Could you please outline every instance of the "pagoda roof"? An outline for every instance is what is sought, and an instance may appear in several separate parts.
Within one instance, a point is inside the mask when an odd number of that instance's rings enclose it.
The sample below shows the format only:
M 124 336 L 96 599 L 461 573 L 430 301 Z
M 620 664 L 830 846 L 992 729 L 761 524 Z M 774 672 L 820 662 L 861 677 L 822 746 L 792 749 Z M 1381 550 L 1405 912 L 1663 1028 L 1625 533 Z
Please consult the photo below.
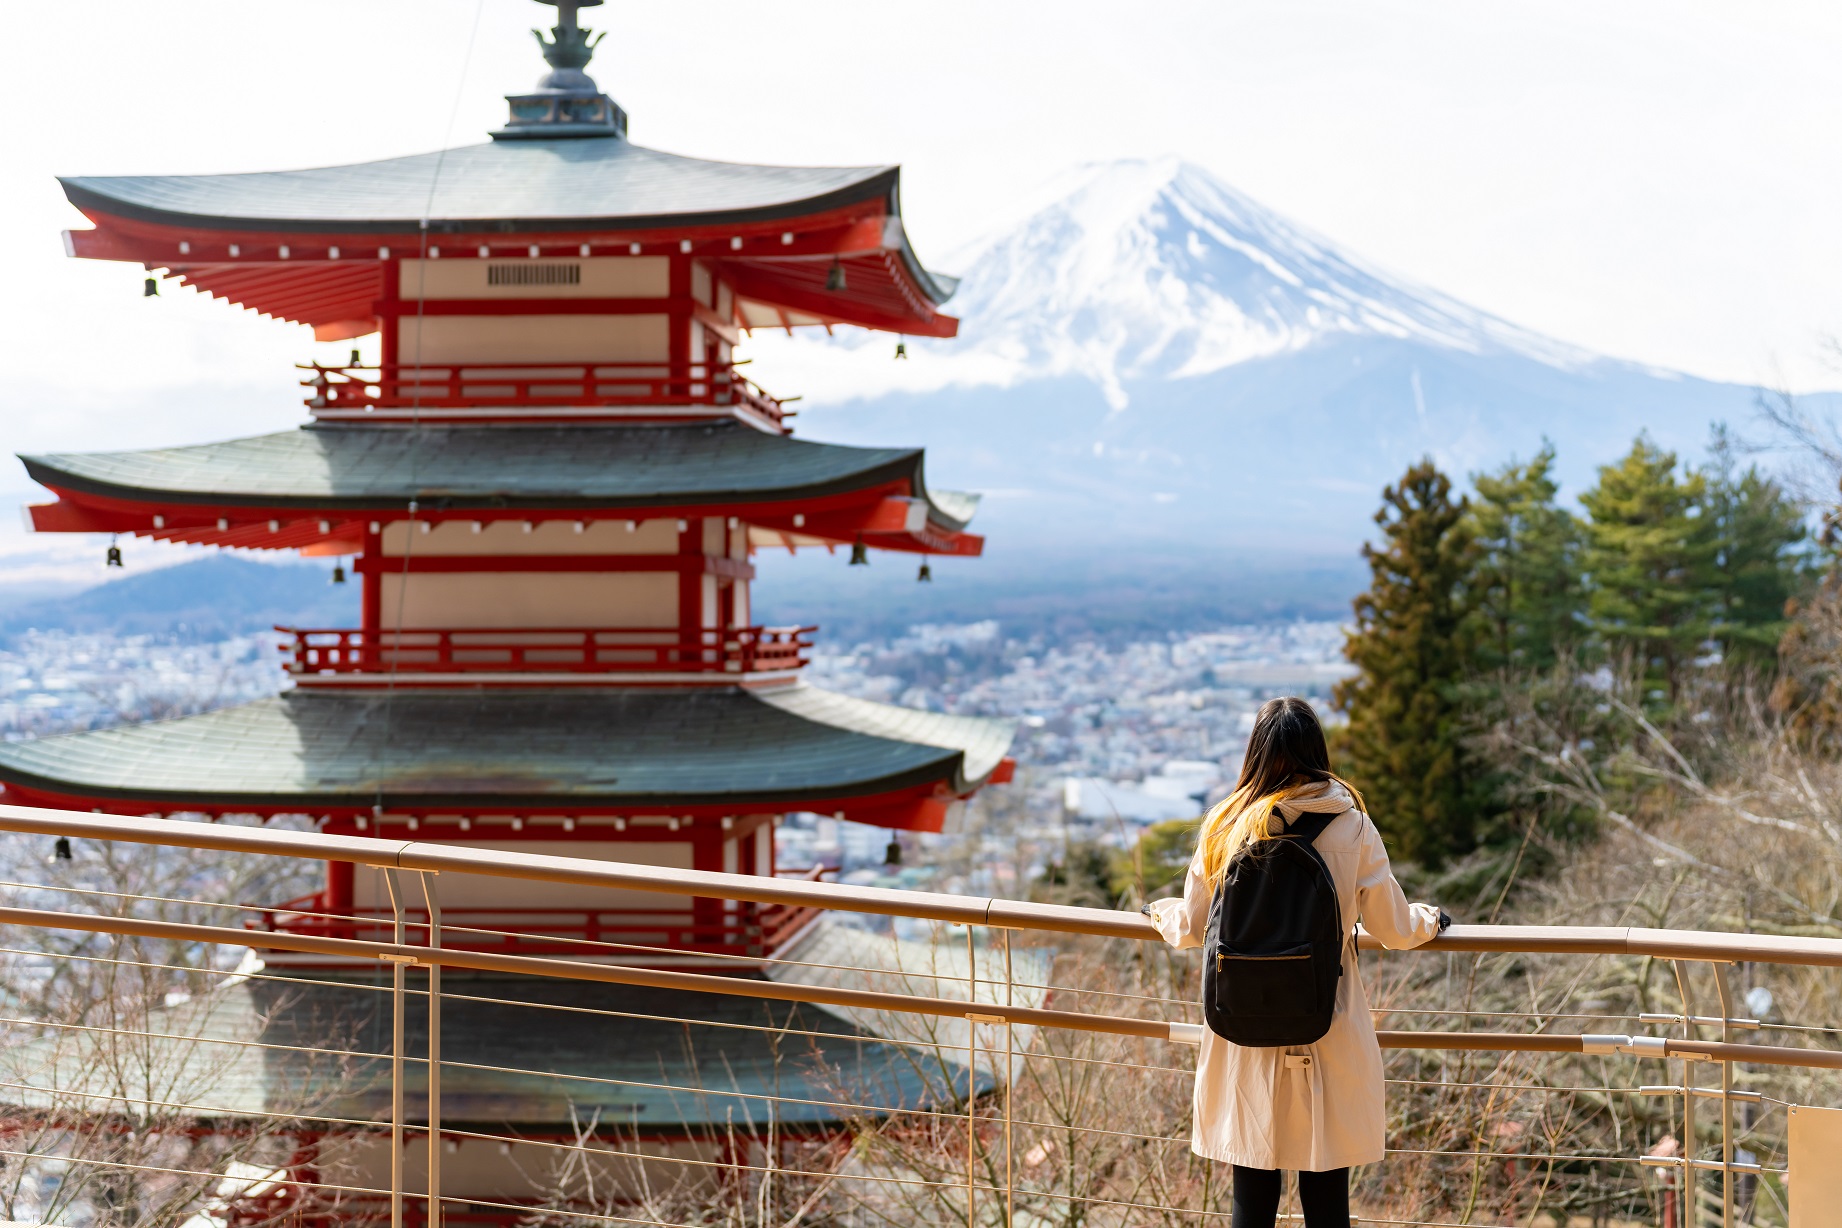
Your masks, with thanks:
M 503 517 L 534 510 L 760 509 L 754 519 L 772 523 L 799 514 L 809 536 L 905 548 L 896 538 L 904 523 L 883 524 L 871 515 L 886 499 L 906 499 L 925 513 L 925 527 L 941 539 L 964 539 L 954 552 L 977 553 L 962 533 L 977 506 L 976 496 L 926 489 L 922 449 L 847 447 L 763 432 L 733 421 L 665 425 L 311 425 L 279 433 L 192 446 L 135 451 L 24 455 L 21 459 L 33 479 L 59 493 L 62 502 L 33 509 L 39 530 L 150 532 L 161 514 L 159 537 L 233 545 L 297 547 L 295 537 L 217 527 L 226 513 L 266 524 L 272 513 L 377 513 L 399 518 L 414 499 L 424 520 L 474 513 Z M 853 521 L 839 509 L 872 509 Z
M 710 161 L 658 151 L 613 138 L 495 141 L 428 153 L 311 169 L 224 174 L 60 177 L 68 197 L 79 209 L 172 226 L 221 230 L 373 235 L 418 234 L 426 217 L 430 232 L 615 230 L 783 220 L 865 201 L 894 203 L 899 167 L 793 167 Z
M 910 1110 L 953 1099 L 966 1078 L 949 1052 L 927 1062 L 820 1007 L 721 994 L 569 980 L 477 978 L 450 970 L 445 976 L 442 1009 L 442 1120 L 451 1125 L 522 1126 L 544 1134 L 594 1119 L 626 1135 L 748 1123 L 827 1125 L 860 1114 L 831 1107 L 831 1101 Z M 388 976 L 279 975 L 271 971 L 227 983 L 211 993 L 156 1013 L 149 1023 L 161 1068 L 176 1097 L 204 1106 L 203 1119 L 296 1111 L 387 1123 L 390 1113 L 391 1000 Z M 58 1091 L 26 1093 L 27 1107 L 87 1094 L 130 1103 L 140 1089 L 125 1088 L 82 1034 L 23 1054 Z M 411 1009 L 405 1018 L 406 1108 L 411 1119 L 426 1120 L 426 1010 Z
M 283 432 L 192 446 L 120 452 L 56 453 L 20 457 L 34 480 L 49 487 L 134 501 L 306 509 L 400 508 L 411 498 L 460 510 L 515 507 L 644 508 L 807 500 L 899 482 L 924 495 L 922 448 L 856 448 L 769 434 L 732 421 L 690 425 L 572 426 L 495 425 L 406 427 L 314 424 Z M 936 504 L 932 516 L 959 529 L 965 522 Z
M 551 255 L 627 252 L 634 244 L 653 253 L 690 252 L 718 267 L 757 312 L 742 312 L 748 322 L 853 324 L 919 335 L 952 336 L 958 321 L 936 310 L 955 292 L 956 280 L 929 272 L 912 249 L 900 219 L 899 167 L 786 167 L 703 160 L 649 149 L 615 135 L 592 139 L 505 140 L 377 161 L 298 170 L 198 175 L 73 176 L 59 179 L 68 198 L 97 228 L 67 232 L 68 248 L 75 256 L 133 261 L 265 314 L 326 328 L 369 316 L 384 284 L 384 256 L 413 257 L 427 241 L 451 258 L 497 244 L 500 257 L 560 242 Z M 840 261 L 849 274 L 847 290 L 827 286 L 828 271 Z
M 819 807 L 883 825 L 938 829 L 945 809 L 922 801 L 971 793 L 998 770 L 1014 733 L 1011 722 L 915 711 L 795 684 L 777 689 L 396 690 L 392 692 L 308 689 L 190 717 L 0 744 L 0 780 L 22 796 L 225 813 L 371 812 L 373 805 L 408 812 L 541 812 L 739 813 Z

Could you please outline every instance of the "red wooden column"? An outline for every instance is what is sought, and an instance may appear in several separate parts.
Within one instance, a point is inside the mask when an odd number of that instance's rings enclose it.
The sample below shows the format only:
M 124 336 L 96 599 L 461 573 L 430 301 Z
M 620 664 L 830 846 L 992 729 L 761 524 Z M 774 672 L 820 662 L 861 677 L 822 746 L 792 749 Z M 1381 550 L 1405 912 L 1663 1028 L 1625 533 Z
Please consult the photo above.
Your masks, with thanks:
M 682 379 L 689 376 L 690 348 L 690 329 L 695 311 L 692 294 L 692 256 L 679 252 L 670 258 L 668 290 L 668 368 L 675 377 Z
M 684 527 L 679 533 L 678 622 L 680 642 L 688 648 L 704 645 L 705 621 L 703 603 L 704 575 L 703 554 L 704 521 L 694 517 L 681 521 Z M 697 652 L 693 658 L 708 662 L 714 659 L 709 652 Z
M 361 583 L 361 629 L 366 646 L 379 644 L 378 636 L 381 628 L 381 589 L 384 582 L 382 540 L 382 532 L 373 532 L 367 521 L 360 560 L 373 560 L 374 568 L 359 567 L 356 560 L 354 568 Z M 377 522 L 381 530 L 383 523 Z
M 395 379 L 400 357 L 400 351 L 398 322 L 400 297 L 400 265 L 398 259 L 391 258 L 379 261 L 382 266 L 382 284 L 376 310 L 380 325 L 380 362 L 385 380 Z
M 722 872 L 724 858 L 723 848 L 725 835 L 718 822 L 706 818 L 693 821 L 690 830 L 694 868 L 701 871 Z M 697 941 L 708 945 L 722 941 L 716 929 L 724 921 L 724 900 L 708 897 L 692 897 L 692 923 L 701 928 Z
M 354 906 L 354 864 L 343 862 L 334 862 L 328 864 L 328 876 L 325 897 L 325 911 L 340 915 L 350 914 Z

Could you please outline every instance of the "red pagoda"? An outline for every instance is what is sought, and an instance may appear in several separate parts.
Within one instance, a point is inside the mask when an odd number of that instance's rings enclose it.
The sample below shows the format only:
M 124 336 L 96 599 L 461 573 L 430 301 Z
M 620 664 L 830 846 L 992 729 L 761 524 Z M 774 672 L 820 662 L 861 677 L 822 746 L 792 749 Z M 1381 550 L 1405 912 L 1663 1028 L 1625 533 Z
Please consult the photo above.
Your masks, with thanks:
M 976 788 L 1008 778 L 1009 725 L 867 703 L 801 681 L 811 628 L 755 626 L 749 602 L 755 552 L 806 547 L 976 556 L 972 496 L 929 489 L 919 449 L 841 447 L 795 438 L 789 408 L 744 377 L 733 350 L 749 329 L 844 325 L 947 338 L 952 281 L 924 269 L 903 232 L 896 167 L 796 168 L 699 161 L 632 144 L 625 114 L 584 72 L 593 47 L 575 12 L 601 0 L 553 0 L 561 14 L 543 53 L 552 68 L 489 141 L 433 154 L 285 173 L 65 178 L 66 196 L 94 225 L 65 236 L 72 256 L 128 261 L 265 315 L 310 325 L 321 342 L 380 334 L 380 363 L 303 367 L 311 420 L 297 430 L 194 447 L 23 456 L 28 472 L 57 498 L 29 509 L 34 528 L 338 557 L 363 586 L 358 627 L 286 629 L 290 688 L 275 697 L 202 715 L 0 746 L 6 801 L 139 815 L 308 815 L 327 832 L 390 835 L 720 871 L 774 875 L 774 826 L 785 813 L 811 810 L 894 829 L 935 832 Z M 792 911 L 461 878 L 441 882 L 447 945 L 713 968 L 750 976 L 813 921 Z M 444 1044 L 456 1060 L 518 1033 L 597 1069 L 671 1066 L 681 1033 L 639 1025 L 608 1054 L 608 1021 L 549 1015 L 519 1023 L 516 1003 L 452 1005 Z M 227 994 L 222 1010 L 256 1030 L 298 1027 L 289 1014 L 365 1018 L 364 971 L 321 968 L 278 1015 L 262 980 Z M 449 1080 L 445 1121 L 514 1122 L 534 1138 L 562 1131 L 554 1104 L 517 1080 Z M 314 898 L 287 902 L 272 924 L 371 934 L 361 919 L 389 914 L 377 875 L 342 865 Z M 573 1097 L 667 1140 L 757 1102 L 669 1103 L 617 1085 Z M 518 1200 L 514 1171 L 484 1152 L 444 1176 L 450 1199 Z M 659 1018 L 761 1009 L 621 989 L 620 1010 Z M 748 1033 L 730 1030 L 707 1040 L 742 1087 L 753 1078 Z M 575 984 L 547 991 L 594 1010 L 614 989 Z M 340 1112 L 376 1113 L 374 1089 L 346 1095 Z M 249 1104 L 273 1100 L 260 1072 L 247 1072 Z M 299 1172 L 314 1172 L 311 1137 L 303 1135 Z

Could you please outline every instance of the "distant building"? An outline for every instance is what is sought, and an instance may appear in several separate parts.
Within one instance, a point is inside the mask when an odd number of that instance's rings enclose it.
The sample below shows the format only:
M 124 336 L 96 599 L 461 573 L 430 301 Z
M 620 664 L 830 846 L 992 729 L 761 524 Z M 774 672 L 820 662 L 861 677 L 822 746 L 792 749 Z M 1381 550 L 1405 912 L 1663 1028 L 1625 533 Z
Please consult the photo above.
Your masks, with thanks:
M 1223 792 L 1224 776 L 1221 765 L 1209 761 L 1169 760 L 1158 771 L 1137 782 L 1073 776 L 1064 779 L 1064 809 L 1072 816 L 1090 820 L 1120 819 L 1143 823 L 1196 818 Z

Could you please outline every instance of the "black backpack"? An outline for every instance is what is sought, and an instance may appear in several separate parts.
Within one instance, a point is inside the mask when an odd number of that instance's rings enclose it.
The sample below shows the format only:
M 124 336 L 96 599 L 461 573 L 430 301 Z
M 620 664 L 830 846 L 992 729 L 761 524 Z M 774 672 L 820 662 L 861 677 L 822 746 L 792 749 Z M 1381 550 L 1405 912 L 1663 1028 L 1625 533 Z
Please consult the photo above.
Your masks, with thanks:
M 1338 815 L 1306 812 L 1280 835 L 1250 844 L 1234 857 L 1212 901 L 1206 937 L 1203 1000 L 1205 1018 L 1210 1029 L 1230 1042 L 1247 1047 L 1282 1047 L 1314 1043 L 1328 1032 L 1333 1018 L 1346 938 L 1334 879 L 1312 843 Z

